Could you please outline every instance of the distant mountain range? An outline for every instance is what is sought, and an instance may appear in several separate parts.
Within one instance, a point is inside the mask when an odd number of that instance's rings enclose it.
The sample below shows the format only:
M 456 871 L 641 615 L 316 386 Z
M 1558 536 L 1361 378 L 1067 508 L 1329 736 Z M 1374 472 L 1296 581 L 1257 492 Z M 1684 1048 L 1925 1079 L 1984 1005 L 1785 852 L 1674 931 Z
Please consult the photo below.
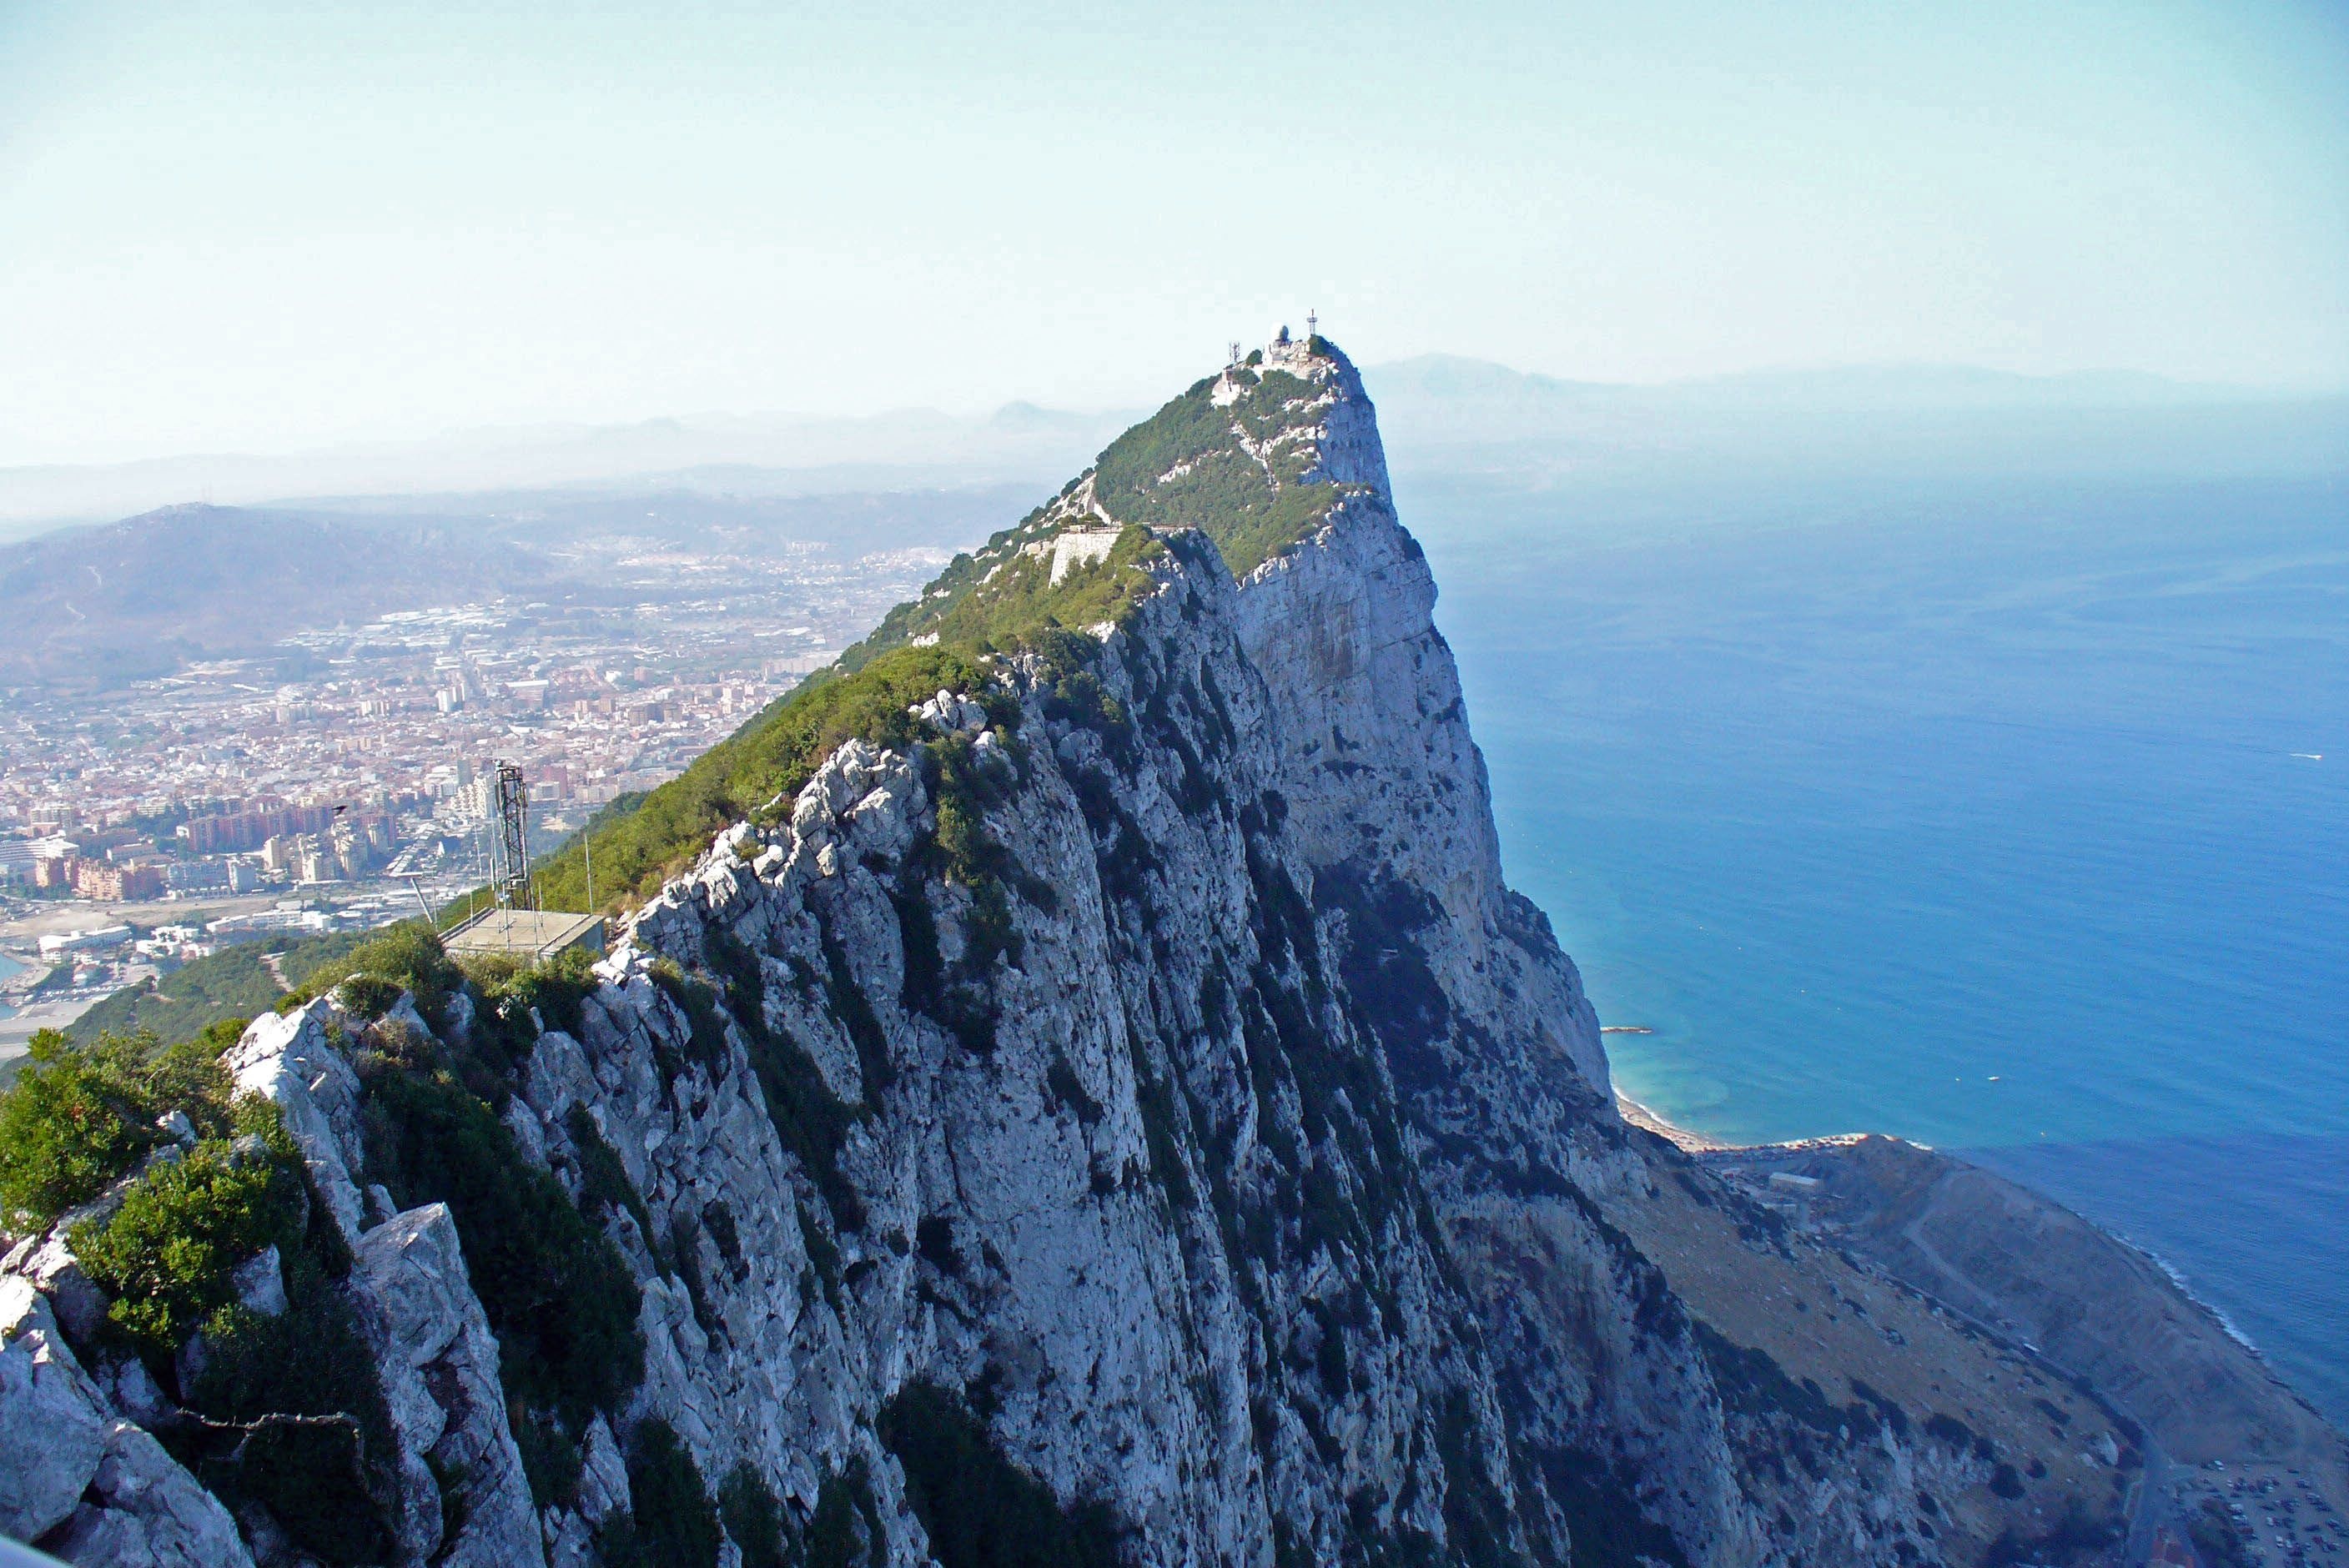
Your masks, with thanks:
M 303 622 L 305 607 L 327 617 L 365 616 L 419 602 L 458 602 L 500 592 L 500 564 L 445 527 L 409 521 L 361 533 L 336 518 L 193 505 L 175 506 L 100 527 L 65 531 L 0 550 L 0 684 L 100 687 L 169 672 L 191 659 L 254 651 Z M 544 571 L 549 563 L 533 551 L 505 565 L 508 571 Z
M 1559 407 L 1609 403 L 1661 407 L 1759 408 L 1868 411 L 2027 407 L 2129 407 L 2281 401 L 2276 396 L 2216 384 L 2188 383 L 2133 371 L 2095 371 L 2041 377 L 1971 366 L 1925 364 L 1774 369 L 1645 385 L 1571 381 L 1456 356 L 1429 355 L 1372 367 L 1363 374 L 1392 399 L 1398 396 L 1458 404 L 1500 401 L 1522 407 Z
M 1012 522 L 1055 486 L 1050 475 L 1085 468 L 1130 415 L 1074 413 L 1015 403 L 980 418 L 915 409 L 856 418 L 730 416 L 464 432 L 425 442 L 352 447 L 279 457 L 185 457 L 109 467 L 0 469 L 0 531 L 33 536 L 0 550 L 0 685 L 114 685 L 204 657 L 252 652 L 296 627 L 565 583 L 563 542 L 585 534 L 626 532 L 809 542 L 850 553 L 919 545 L 957 549 Z M 1621 480 L 1762 482 L 1797 474 L 1948 475 L 2349 473 L 2349 397 L 2289 399 L 2120 372 L 2037 377 L 1959 366 L 1888 366 L 1766 372 L 1644 387 L 1569 381 L 1459 356 L 1426 356 L 1364 371 L 1397 475 L 1446 475 L 1517 486 Z
M 1550 442 L 1575 459 L 1782 449 L 1791 424 L 1817 431 L 1803 447 L 1825 457 L 1847 440 L 1857 456 L 1878 450 L 1878 436 L 1962 452 L 1977 439 L 2069 440 L 2075 429 L 2110 461 L 2177 454 L 2181 429 L 2189 462 L 2249 446 L 2294 464 L 2349 449 L 2349 397 L 2295 398 L 2123 371 L 2035 377 L 1959 366 L 1889 366 L 1765 371 L 1643 386 L 1565 380 L 1463 356 L 1433 355 L 1368 367 L 1363 380 L 1382 411 L 1387 441 L 1406 466 L 1423 455 L 1469 446 Z M 308 505 L 319 498 L 389 497 L 403 509 L 428 496 L 566 487 L 781 496 L 1025 483 L 1050 489 L 1056 475 L 1081 468 L 1136 416 L 1133 410 L 1075 412 L 1016 402 L 978 418 L 916 407 L 854 418 L 800 415 L 703 415 L 609 425 L 560 424 L 462 430 L 426 440 L 350 445 L 285 455 L 195 454 L 121 464 L 0 468 L 0 536 L 123 516 L 176 503 Z
M 402 610 L 558 589 L 625 599 L 635 590 L 585 575 L 564 547 L 582 537 L 627 535 L 686 544 L 698 552 L 759 553 L 787 542 L 847 557 L 885 549 L 957 547 L 978 540 L 1040 499 L 1034 485 L 981 485 L 955 490 L 801 496 L 718 495 L 678 487 L 492 491 L 470 495 L 358 498 L 262 509 L 191 504 L 166 507 L 109 524 L 58 530 L 0 549 L 0 685 L 91 691 L 170 673 L 191 660 L 258 655 L 292 632 Z
M 1982 473 L 2062 470 L 2159 473 L 2349 470 L 2349 397 L 2289 397 L 2117 371 L 2034 377 L 1964 366 L 1899 366 L 1769 371 L 1646 386 L 1574 382 L 1451 356 L 1427 356 L 1364 371 L 1398 467 L 1513 468 L 1531 473 L 1652 471 L 1663 462 L 1697 473 L 1722 464 L 1763 471 L 1929 469 Z
M 916 408 L 852 418 L 784 415 L 712 415 L 599 426 L 559 424 L 466 430 L 420 441 L 357 444 L 283 455 L 199 454 L 112 465 L 0 468 L 0 535 L 109 519 L 181 502 L 299 505 L 316 498 L 397 497 L 402 506 L 429 495 L 574 487 L 603 490 L 624 480 L 631 490 L 688 490 L 763 496 L 952 488 L 1020 480 L 1050 490 L 1057 474 L 1083 463 L 1132 418 L 1129 413 L 1070 414 L 1019 402 L 976 418 Z

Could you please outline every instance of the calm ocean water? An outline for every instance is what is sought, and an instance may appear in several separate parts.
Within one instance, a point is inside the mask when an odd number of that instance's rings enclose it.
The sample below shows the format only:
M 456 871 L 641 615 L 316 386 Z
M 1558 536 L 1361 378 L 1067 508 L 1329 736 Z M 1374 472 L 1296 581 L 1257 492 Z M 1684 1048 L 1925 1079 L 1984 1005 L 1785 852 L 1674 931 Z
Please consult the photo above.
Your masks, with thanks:
M 1722 489 L 1565 487 L 1543 492 L 1406 472 L 1397 483 L 1404 515 L 1427 545 L 1493 782 L 1510 878 L 1548 911 L 1607 1022 L 1656 1031 L 1608 1038 L 1623 1088 L 1683 1124 L 1739 1140 L 1882 1130 L 1967 1153 L 2059 1197 L 2157 1253 L 2335 1419 L 2349 1423 L 2349 490 L 2316 483 L 1772 486 L 1766 505 Z

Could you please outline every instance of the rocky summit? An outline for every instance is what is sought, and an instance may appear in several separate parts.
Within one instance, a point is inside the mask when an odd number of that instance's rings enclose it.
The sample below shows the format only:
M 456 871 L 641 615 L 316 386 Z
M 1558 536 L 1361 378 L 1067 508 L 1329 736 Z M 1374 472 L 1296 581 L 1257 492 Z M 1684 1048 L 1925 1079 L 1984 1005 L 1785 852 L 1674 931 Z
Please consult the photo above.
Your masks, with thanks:
M 1396 516 L 1371 404 L 1334 346 L 1282 339 L 1170 402 L 1046 506 L 954 565 L 855 652 L 595 840 L 596 873 L 631 887 L 609 954 L 593 966 L 453 965 L 419 929 L 379 944 L 351 977 L 228 1037 L 119 1068 L 138 1086 L 180 1072 L 184 1106 L 137 1100 L 108 1164 L 16 1214 L 0 1298 L 0 1529 L 75 1563 L 518 1564 L 1477 1563 L 1760 1565 L 2066 1561 L 2123 1540 L 2150 1439 L 2094 1390 L 1618 1116 L 1594 1011 L 1542 913 L 1505 882 L 1485 781 L 1423 552 Z

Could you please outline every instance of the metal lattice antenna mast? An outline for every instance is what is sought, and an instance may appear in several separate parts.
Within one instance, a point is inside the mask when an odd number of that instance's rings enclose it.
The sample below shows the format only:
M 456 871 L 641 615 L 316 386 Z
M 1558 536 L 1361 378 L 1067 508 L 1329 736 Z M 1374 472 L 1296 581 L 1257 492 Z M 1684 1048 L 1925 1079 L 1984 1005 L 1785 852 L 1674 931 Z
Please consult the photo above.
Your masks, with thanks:
M 1243 356 L 1241 342 L 1233 339 L 1228 346 L 1227 368 L 1237 368 L 1241 363 Z
M 486 880 L 481 892 L 486 892 L 492 900 L 491 909 L 498 907 L 499 888 L 495 877 L 495 865 L 491 851 L 486 811 L 475 824 L 473 830 L 473 847 L 481 851 L 483 872 Z M 475 893 L 469 893 L 469 923 L 477 916 Z
M 530 867 L 526 838 L 528 795 L 520 766 L 512 762 L 499 762 L 496 772 L 496 808 L 499 823 L 495 872 L 500 886 L 506 891 L 509 908 L 522 910 L 533 908 Z
M 1318 314 L 1310 308 L 1306 320 L 1307 329 L 1307 341 L 1309 346 L 1318 335 Z

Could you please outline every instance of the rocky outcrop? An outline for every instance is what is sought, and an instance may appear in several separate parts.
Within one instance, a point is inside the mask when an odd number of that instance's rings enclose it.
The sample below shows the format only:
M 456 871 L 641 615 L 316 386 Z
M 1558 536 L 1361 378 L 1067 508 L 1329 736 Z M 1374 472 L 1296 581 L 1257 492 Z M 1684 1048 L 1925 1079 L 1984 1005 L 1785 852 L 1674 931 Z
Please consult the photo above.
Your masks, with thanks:
M 357 1240 L 365 1210 L 352 1171 L 359 1161 L 359 1084 L 347 1053 L 329 1037 L 329 1027 L 348 1035 L 340 1012 L 330 1001 L 322 1000 L 282 1015 L 266 1015 L 255 1020 L 222 1061 L 236 1090 L 274 1101 L 304 1155 L 314 1187 L 348 1242 Z
M 1143 562 L 1148 588 L 1089 645 L 1001 654 L 988 691 L 941 691 L 916 704 L 911 745 L 840 744 L 794 796 L 729 830 L 632 918 L 574 1017 L 543 1014 L 485 1087 L 521 1161 L 558 1180 L 633 1276 L 643 1375 L 571 1431 L 576 1474 L 531 1495 L 485 1285 L 462 1203 L 398 1212 L 367 1164 L 368 1024 L 326 1000 L 254 1025 L 226 1060 L 238 1086 L 275 1101 L 338 1232 L 400 1452 L 403 1558 L 485 1563 L 589 1563 L 691 1489 L 776 1501 L 781 1522 L 899 1565 L 931 1560 L 941 1497 L 1043 1499 L 1019 1518 L 1150 1563 L 1973 1561 L 2000 1524 L 2075 1500 L 2049 1467 L 1997 1492 L 2031 1450 L 1951 1451 L 1872 1382 L 1785 1370 L 1726 1308 L 1795 1256 L 1722 1187 L 1620 1126 L 1590 1005 L 1541 913 L 1505 884 L 1486 788 L 1423 554 L 1394 516 L 1372 413 L 1350 366 L 1323 345 L 1270 350 L 1284 403 L 1267 410 L 1237 375 L 1194 389 L 1270 485 L 1327 485 L 1330 500 L 1237 582 L 1206 534 L 1169 527 Z M 16 1507 L 47 1531 L 111 1451 L 113 1413 L 75 1386 L 77 1458 Z M 1091 523 L 1109 515 L 1087 482 L 1040 516 Z
M 253 1560 L 228 1511 L 167 1454 L 152 1435 L 127 1419 L 108 1423 L 106 1448 L 81 1505 L 47 1544 L 64 1562 L 79 1564 L 150 1564 L 156 1568 L 247 1568 Z
M 22 1275 L 0 1274 L 0 1533 L 42 1545 L 69 1563 L 152 1564 L 157 1568 L 252 1568 L 252 1557 L 222 1505 L 168 1455 L 147 1431 L 117 1415 L 113 1403 L 85 1373 L 43 1295 Z
M 505 1409 L 499 1377 L 499 1350 L 469 1279 L 459 1235 L 446 1206 L 436 1203 L 396 1215 L 362 1235 L 355 1251 L 354 1289 L 371 1310 L 364 1319 L 401 1449 L 411 1503 L 410 1537 L 419 1558 L 465 1568 L 543 1563 L 538 1522 Z M 430 1511 L 415 1519 L 417 1502 Z
M 22 1278 L 0 1275 L 0 1531 L 25 1542 L 37 1539 L 69 1516 L 107 1450 L 107 1428 L 101 1398 L 80 1368 L 45 1299 Z

